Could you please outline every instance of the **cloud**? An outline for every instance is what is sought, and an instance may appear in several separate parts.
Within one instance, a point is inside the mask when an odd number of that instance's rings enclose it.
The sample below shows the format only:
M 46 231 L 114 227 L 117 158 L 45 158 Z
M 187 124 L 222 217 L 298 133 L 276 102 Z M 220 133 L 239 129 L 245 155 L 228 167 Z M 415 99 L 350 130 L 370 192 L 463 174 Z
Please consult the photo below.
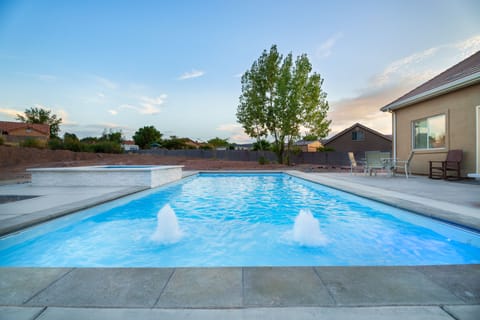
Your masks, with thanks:
M 108 112 L 112 115 L 117 115 L 118 113 L 118 111 L 114 110 L 108 110 Z
M 92 76 L 97 83 L 106 88 L 114 90 L 115 89 L 118 87 L 118 84 L 104 77 L 98 76 L 99 75 L 94 75 Z
M 460 56 L 462 59 L 466 58 L 471 55 L 480 50 L 480 34 L 479 34 L 465 40 L 453 44 L 453 47 L 460 51 Z
M 2 114 L 8 117 L 9 118 L 15 119 L 18 113 L 19 114 L 23 114 L 24 110 L 20 110 L 8 108 L 0 108 L 0 114 Z
M 49 81 L 53 81 L 57 79 L 58 77 L 54 75 L 50 74 L 29 73 L 19 72 L 17 73 L 17 74 L 32 78 L 45 82 Z
M 52 113 L 58 115 L 56 116 L 62 118 L 62 125 L 74 125 L 77 123 L 75 122 L 70 120 L 69 117 L 68 113 L 65 110 L 61 109 L 57 111 L 56 112 L 52 110 Z
M 343 33 L 336 33 L 324 42 L 318 46 L 316 52 L 316 56 L 320 58 L 325 58 L 331 55 L 332 51 L 333 48 L 338 40 L 343 37 Z
M 332 121 L 331 134 L 337 133 L 357 122 L 361 123 L 371 128 L 386 134 L 391 133 L 391 115 L 380 111 L 381 107 L 391 102 L 422 84 L 474 53 L 480 50 L 480 34 L 458 42 L 445 44 L 419 51 L 391 62 L 382 70 L 372 75 L 366 86 L 355 96 L 334 101 L 330 101 L 330 111 L 327 116 Z
M 421 52 L 413 54 L 395 61 L 391 63 L 380 73 L 375 75 L 371 80 L 371 82 L 374 86 L 379 87 L 386 85 L 391 80 L 400 76 L 410 76 L 416 71 L 416 67 L 420 66 L 424 61 L 432 56 L 437 52 L 438 52 L 439 48 L 431 48 Z
M 249 143 L 253 141 L 253 139 L 247 135 L 244 131 L 243 127 L 239 124 L 237 123 L 233 124 L 229 123 L 230 124 L 221 124 L 215 129 L 223 132 L 227 132 L 229 135 L 229 141 L 236 143 Z
M 189 72 L 186 72 L 183 74 L 177 79 L 182 80 L 183 80 L 195 78 L 203 76 L 205 73 L 204 71 L 198 70 L 193 70 Z
M 141 114 L 146 114 L 150 115 L 159 113 L 160 111 L 160 106 L 163 105 L 167 97 L 166 93 L 154 98 L 143 96 L 145 97 L 140 97 L 139 100 L 138 105 L 126 104 L 121 105 L 120 108 L 129 109 L 136 111 Z

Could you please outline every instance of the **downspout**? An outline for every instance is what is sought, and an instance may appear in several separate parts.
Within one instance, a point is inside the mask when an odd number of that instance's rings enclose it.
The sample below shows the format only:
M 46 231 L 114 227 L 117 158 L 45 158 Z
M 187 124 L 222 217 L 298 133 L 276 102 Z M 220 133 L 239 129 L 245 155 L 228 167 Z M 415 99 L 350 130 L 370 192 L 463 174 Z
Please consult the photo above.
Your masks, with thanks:
M 397 145 L 396 128 L 396 124 L 397 126 L 396 119 L 396 114 L 395 112 L 390 110 L 390 111 L 392 114 L 392 125 L 393 133 L 392 131 L 393 137 L 393 159 L 396 159 L 397 157 Z

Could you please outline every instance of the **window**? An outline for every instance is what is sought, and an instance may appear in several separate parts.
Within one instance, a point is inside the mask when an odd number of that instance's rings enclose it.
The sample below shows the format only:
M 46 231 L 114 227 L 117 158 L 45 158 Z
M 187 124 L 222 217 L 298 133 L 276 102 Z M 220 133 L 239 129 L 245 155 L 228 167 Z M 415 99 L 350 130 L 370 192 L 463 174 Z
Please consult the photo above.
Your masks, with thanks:
M 414 121 L 413 124 L 413 149 L 430 149 L 443 148 L 445 147 L 446 119 L 445 114 L 435 116 Z
M 355 141 L 363 141 L 364 139 L 364 132 L 359 130 L 360 131 L 353 131 L 352 134 L 352 140 Z

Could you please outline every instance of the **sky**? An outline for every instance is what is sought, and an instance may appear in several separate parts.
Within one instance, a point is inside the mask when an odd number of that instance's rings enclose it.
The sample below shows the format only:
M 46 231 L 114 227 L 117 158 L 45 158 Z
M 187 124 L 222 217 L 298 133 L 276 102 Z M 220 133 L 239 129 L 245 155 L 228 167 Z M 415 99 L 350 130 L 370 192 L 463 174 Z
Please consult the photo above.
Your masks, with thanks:
M 314 69 L 324 80 L 322 87 L 329 103 L 330 136 L 357 122 L 385 134 L 391 134 L 391 114 L 380 112 L 380 108 L 472 54 L 480 50 L 480 0 L 380 0 L 376 1 L 270 0 L 175 0 L 137 1 L 107 0 L 98 1 L 0 0 L 0 121 L 15 121 L 16 115 L 32 107 L 46 108 L 62 118 L 61 133 L 74 133 L 79 137 L 100 136 L 104 130 L 120 130 L 127 140 L 141 127 L 153 125 L 167 138 L 173 135 L 204 141 L 215 137 L 228 138 L 230 142 L 243 143 L 251 141 L 237 122 L 236 112 L 241 92 L 241 76 L 261 54 L 275 43 L 281 53 L 297 56 L 306 53 Z

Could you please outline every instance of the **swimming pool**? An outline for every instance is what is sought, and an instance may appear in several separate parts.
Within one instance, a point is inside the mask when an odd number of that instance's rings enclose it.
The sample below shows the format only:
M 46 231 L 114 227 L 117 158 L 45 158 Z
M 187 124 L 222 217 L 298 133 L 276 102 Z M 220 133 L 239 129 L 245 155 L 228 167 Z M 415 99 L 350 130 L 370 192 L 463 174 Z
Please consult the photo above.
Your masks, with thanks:
M 147 191 L 55 220 L 0 239 L 0 266 L 42 266 L 89 267 L 104 266 L 127 267 L 189 267 L 212 266 L 306 266 L 470 264 L 480 262 L 480 235 L 457 227 L 284 174 L 200 174 L 165 186 Z

